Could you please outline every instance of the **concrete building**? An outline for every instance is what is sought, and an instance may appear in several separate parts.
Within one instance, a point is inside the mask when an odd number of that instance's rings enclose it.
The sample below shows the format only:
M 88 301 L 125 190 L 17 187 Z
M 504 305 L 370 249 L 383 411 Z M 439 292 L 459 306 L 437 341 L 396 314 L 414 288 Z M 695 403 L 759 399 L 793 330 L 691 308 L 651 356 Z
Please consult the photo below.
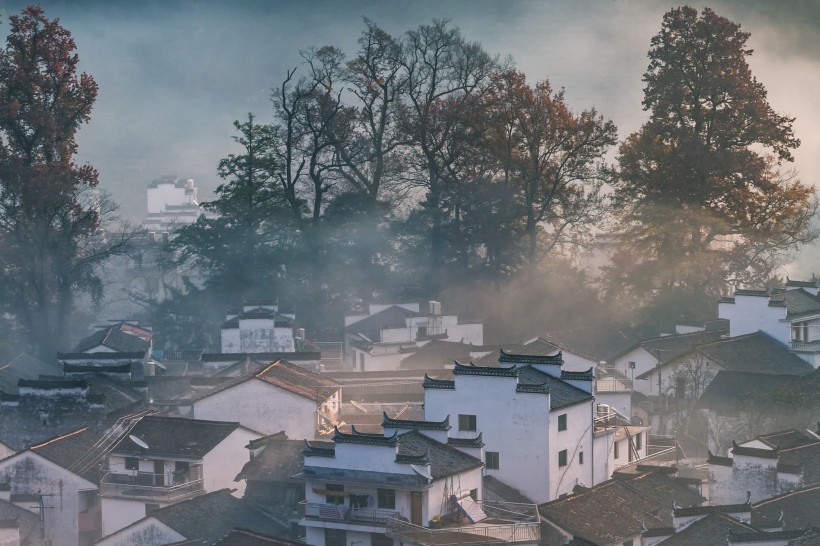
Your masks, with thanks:
M 234 422 L 221 422 L 157 416 L 145 416 L 110 449 L 100 480 L 100 495 L 102 499 L 102 528 L 105 535 L 115 532 L 149 515 L 155 510 L 207 492 L 217 491 L 229 486 L 238 489 L 237 496 L 241 496 L 244 483 L 237 484 L 234 479 L 241 469 L 246 457 L 245 444 L 262 436 Z

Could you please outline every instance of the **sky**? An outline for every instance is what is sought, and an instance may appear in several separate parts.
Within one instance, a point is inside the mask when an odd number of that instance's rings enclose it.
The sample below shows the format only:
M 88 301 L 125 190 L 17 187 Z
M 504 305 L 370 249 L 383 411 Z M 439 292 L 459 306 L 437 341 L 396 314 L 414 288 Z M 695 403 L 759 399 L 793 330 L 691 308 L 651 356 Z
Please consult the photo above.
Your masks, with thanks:
M 336 45 L 352 56 L 366 16 L 395 36 L 434 19 L 449 19 L 470 40 L 480 42 L 488 52 L 511 57 L 532 83 L 546 79 L 556 88 L 565 88 L 567 103 L 577 111 L 593 106 L 617 125 L 621 139 L 639 128 L 648 115 L 640 107 L 650 39 L 659 31 L 663 14 L 678 3 L 655 0 L 373 0 L 298 1 L 288 0 L 227 1 L 189 0 L 45 0 L 40 3 L 50 18 L 58 17 L 76 40 L 82 70 L 92 75 L 101 88 L 89 123 L 78 135 L 78 161 L 90 163 L 100 171 L 101 186 L 120 204 L 122 216 L 138 222 L 145 210 L 145 189 L 152 180 L 168 174 L 195 179 L 202 200 L 207 200 L 220 181 L 215 172 L 219 159 L 234 151 L 232 122 L 253 112 L 260 121 L 272 121 L 271 89 L 280 84 L 287 70 L 299 66 L 299 51 L 313 46 Z M 820 99 L 820 1 L 722 0 L 692 5 L 700 10 L 705 4 L 751 33 L 748 45 L 756 51 L 749 61 L 754 74 L 769 90 L 769 102 L 777 112 L 795 117 L 795 133 L 803 141 L 793 164 L 803 181 L 820 187 Z M 805 249 L 787 271 L 793 278 L 820 271 L 820 246 Z M 20 12 L 25 2 L 0 0 L 1 36 L 7 31 L 6 16 Z

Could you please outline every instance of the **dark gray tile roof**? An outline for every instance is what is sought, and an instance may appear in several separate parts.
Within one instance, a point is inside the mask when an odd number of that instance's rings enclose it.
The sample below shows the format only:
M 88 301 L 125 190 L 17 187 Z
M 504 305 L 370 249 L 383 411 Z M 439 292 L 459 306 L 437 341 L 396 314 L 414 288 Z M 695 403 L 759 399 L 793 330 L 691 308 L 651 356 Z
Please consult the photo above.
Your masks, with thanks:
M 749 403 L 766 403 L 774 410 L 782 411 L 788 409 L 789 404 L 788 397 L 780 396 L 797 389 L 803 389 L 814 384 L 806 382 L 806 376 L 747 372 L 743 371 L 719 370 L 702 394 L 698 402 L 698 407 L 720 411 L 733 411 Z
M 682 531 L 676 533 L 661 543 L 665 546 L 725 546 L 727 542 L 727 536 L 730 531 L 743 532 L 753 532 L 757 531 L 754 527 L 725 514 L 716 513 L 707 516 L 692 523 Z
M 407 317 L 419 316 L 419 314 L 394 305 L 367 317 L 346 327 L 346 331 L 350 333 L 362 334 L 372 341 L 375 342 L 381 341 L 381 329 L 405 326 Z
M 426 452 L 431 465 L 431 474 L 433 478 L 437 479 L 483 466 L 481 461 L 454 448 L 446 445 L 415 431 L 399 434 L 399 444 L 398 455 L 403 456 L 421 456 Z
M 769 521 L 776 521 L 782 516 L 785 529 L 799 529 L 811 525 L 820 525 L 820 483 L 816 483 L 769 499 L 763 500 L 754 504 L 752 514 L 752 522 Z
M 236 480 L 283 482 L 289 481 L 290 477 L 304 471 L 304 461 L 303 450 L 305 445 L 303 440 L 278 439 L 268 441 L 262 450 L 258 453 L 243 467 Z
M 31 451 L 64 468 L 84 478 L 93 483 L 99 483 L 99 472 L 100 464 L 106 454 L 103 444 L 97 444 L 103 436 L 102 431 L 86 428 L 82 428 L 59 437 L 53 438 L 42 443 L 31 447 Z
M 131 326 L 123 323 L 119 323 L 97 331 L 79 342 L 73 352 L 84 352 L 100 345 L 103 345 L 116 351 L 126 353 L 141 352 L 145 353 L 150 348 L 150 332 L 148 332 L 148 339 L 142 339 L 136 335 L 126 332 L 134 330 Z
M 265 535 L 246 529 L 234 529 L 227 535 L 213 543 L 213 546 L 263 546 L 267 545 L 286 546 L 304 546 L 303 543 L 293 541 L 283 538 L 274 537 L 269 535 Z
M 405 474 L 332 468 L 324 467 L 315 467 L 306 465 L 303 473 L 296 475 L 295 479 L 361 484 L 392 487 L 419 487 L 425 485 L 425 479 L 415 474 Z
M 643 340 L 623 351 L 614 358 L 619 358 L 637 347 L 641 347 L 657 358 L 663 363 L 668 362 L 688 353 L 696 347 L 719 340 L 724 335 L 729 333 L 725 330 L 710 330 L 710 331 L 687 333 L 688 334 L 678 334 Z
M 533 502 L 521 492 L 505 483 L 493 476 L 486 475 L 483 477 L 484 495 L 484 500 L 494 502 L 505 502 L 529 504 L 533 504 Z
M 812 443 L 782 448 L 779 451 L 780 457 L 779 461 L 784 464 L 794 466 L 799 466 L 803 472 L 803 483 L 808 484 L 815 484 L 820 483 L 820 441 L 816 441 Z
M 560 379 L 553 377 L 530 366 L 518 366 L 519 376 L 519 385 L 524 385 L 543 386 L 548 388 L 550 393 L 550 405 L 552 410 L 558 409 L 587 401 L 593 399 L 592 395 Z
M 640 474 L 618 477 L 565 497 L 538 506 L 541 516 L 576 537 L 582 538 L 595 544 L 606 544 L 619 543 L 640 534 L 644 528 L 671 527 L 673 502 L 683 506 L 697 505 L 706 500 L 695 492 L 680 484 L 662 472 L 654 471 Z
M 58 364 L 48 364 L 37 358 L 23 353 L 6 362 L 0 363 L 0 390 L 9 393 L 18 393 L 17 386 L 20 379 L 36 380 L 41 375 L 59 375 L 63 373 Z
M 489 351 L 493 349 L 480 346 L 476 346 L 459 342 L 440 340 L 431 340 L 416 351 L 402 360 L 400 366 L 404 370 L 425 370 L 449 368 L 456 361 L 467 362 L 471 360 L 471 353 Z
M 800 317 L 820 314 L 820 297 L 814 295 L 801 288 L 785 292 L 782 296 L 785 302 L 787 310 L 787 318 L 791 319 L 795 319 Z
M 235 528 L 242 528 L 255 532 L 275 536 L 284 536 L 287 530 L 262 513 L 251 504 L 231 496 L 231 489 L 222 489 L 167 506 L 153 512 L 151 516 L 189 539 L 200 539 L 215 542 L 228 534 Z
M 112 452 L 126 454 L 139 453 L 144 454 L 170 455 L 184 457 L 201 458 L 219 444 L 229 435 L 240 426 L 238 422 L 229 422 L 211 421 L 153 415 L 144 417 L 135 425 L 128 435 L 124 437 L 113 447 Z M 147 450 L 133 442 L 129 436 L 135 436 L 149 446 Z
M 4 500 L 0 500 L 0 527 L 4 527 L 4 524 L 11 528 L 17 527 L 20 541 L 19 543 L 23 545 L 34 544 L 39 537 L 39 527 L 40 521 L 39 516 L 28 510 L 24 509 Z M 17 542 L 11 542 L 11 544 L 18 544 Z
M 608 361 L 640 340 L 638 330 L 628 325 L 601 321 L 603 322 L 588 322 L 584 326 L 560 330 L 554 330 L 544 333 L 540 337 L 545 340 L 575 353 L 595 359 Z

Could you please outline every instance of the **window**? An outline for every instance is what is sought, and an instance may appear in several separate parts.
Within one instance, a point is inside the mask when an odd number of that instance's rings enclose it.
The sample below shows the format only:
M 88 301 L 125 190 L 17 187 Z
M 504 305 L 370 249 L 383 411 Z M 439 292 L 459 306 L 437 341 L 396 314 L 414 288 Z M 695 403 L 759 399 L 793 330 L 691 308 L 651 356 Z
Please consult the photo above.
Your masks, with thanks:
M 476 415 L 467 415 L 459 414 L 459 431 L 477 431 Z
M 567 450 L 561 450 L 558 454 L 558 461 L 559 467 L 567 466 Z
M 496 469 L 496 470 L 500 468 L 499 463 L 499 452 L 485 452 L 486 466 L 487 469 Z
M 584 462 L 584 454 L 582 450 L 581 452 L 579 452 L 578 460 L 579 464 L 583 464 Z
M 563 414 L 558 416 L 558 429 L 559 431 L 563 431 L 567 430 L 567 414 Z
M 634 544 L 634 543 L 633 539 L 628 539 L 630 540 L 624 541 L 622 546 L 633 546 Z
M 326 489 L 326 503 L 331 504 L 344 505 L 344 486 L 336 484 L 326 484 L 325 491 Z
M 616 440 L 614 443 L 614 459 L 618 459 L 619 457 L 619 444 Z
M 808 322 L 802 321 L 792 323 L 792 341 L 809 341 L 808 336 Z
M 346 530 L 337 529 L 325 528 L 324 532 L 325 534 L 325 546 L 346 546 L 347 542 L 346 537 Z
M 125 460 L 125 469 L 128 470 L 139 470 L 139 460 L 138 458 L 126 457 Z
M 424 326 L 418 326 L 417 329 L 417 338 L 422 338 L 427 336 L 427 327 L 426 325 Z
M 477 488 L 475 489 L 471 489 L 469 495 L 474 501 L 477 501 L 478 499 L 478 490 Z
M 395 509 L 395 490 L 391 489 L 383 489 L 379 488 L 377 491 L 377 503 L 378 508 L 383 509 Z
M 374 533 L 371 536 L 371 546 L 393 546 L 393 542 L 392 538 L 385 536 L 387 535 Z
M 642 448 L 642 434 L 638 432 L 635 436 L 635 449 L 637 450 L 641 450 Z

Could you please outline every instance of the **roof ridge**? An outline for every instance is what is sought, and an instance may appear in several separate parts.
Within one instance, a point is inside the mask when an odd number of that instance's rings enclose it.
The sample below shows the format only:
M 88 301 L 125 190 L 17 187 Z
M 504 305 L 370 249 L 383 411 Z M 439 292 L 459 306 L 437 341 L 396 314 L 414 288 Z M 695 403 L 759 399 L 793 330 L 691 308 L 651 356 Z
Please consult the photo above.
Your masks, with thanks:
M 820 489 L 820 482 L 798 489 L 795 489 L 783 494 L 765 499 L 753 504 L 753 508 L 757 508 L 761 506 L 764 506 L 772 502 L 787 498 L 795 495 L 814 491 Z
M 60 435 L 44 441 L 38 444 L 29 446 L 29 450 L 37 449 L 45 446 L 57 441 L 70 437 L 88 430 L 88 426 L 83 426 L 82 428 L 75 430 L 71 432 Z

